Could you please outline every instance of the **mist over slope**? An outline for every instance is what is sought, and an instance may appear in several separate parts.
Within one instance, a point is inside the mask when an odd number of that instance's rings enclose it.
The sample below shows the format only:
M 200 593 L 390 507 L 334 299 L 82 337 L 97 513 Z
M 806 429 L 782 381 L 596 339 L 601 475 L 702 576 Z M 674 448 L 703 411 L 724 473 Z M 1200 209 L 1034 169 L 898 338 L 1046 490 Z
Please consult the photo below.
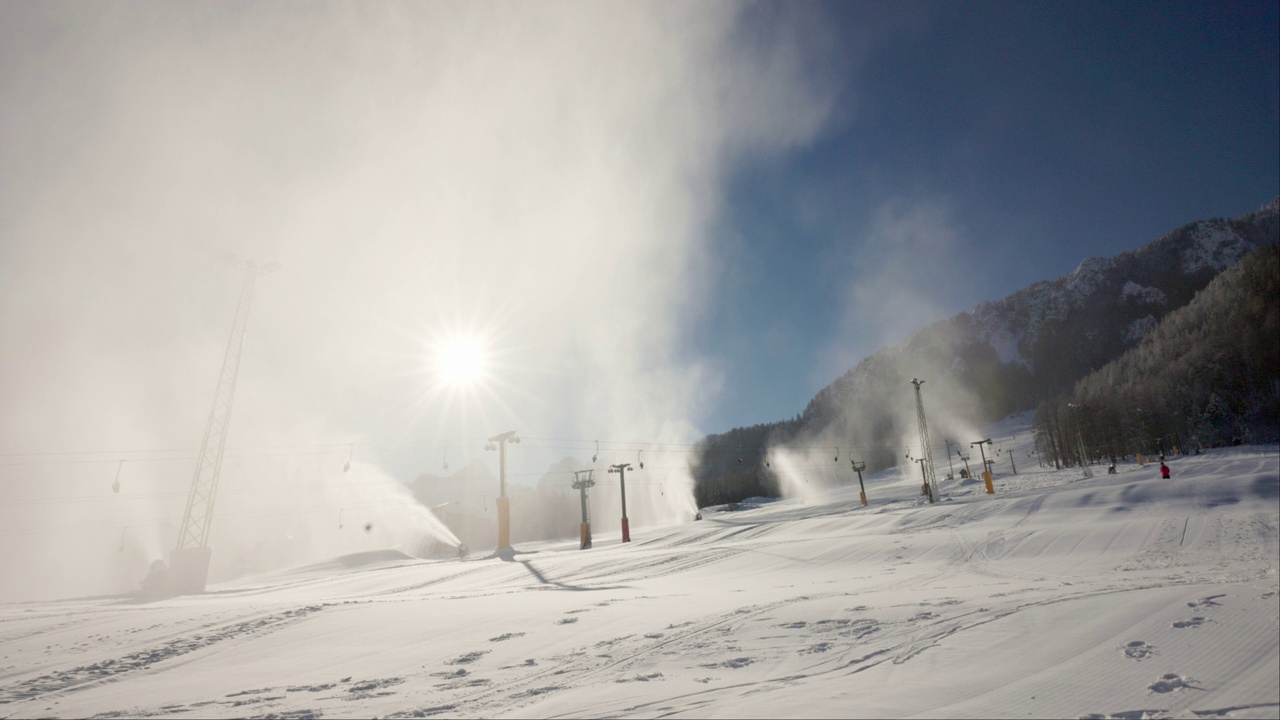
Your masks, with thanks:
M 766 160 L 807 145 L 828 125 L 837 79 L 808 71 L 829 64 L 820 13 L 734 4 L 280 3 L 14 3 L 0 3 L 0 448 L 0 575 L 23 579 L 0 587 L 0 599 L 24 599 L 131 590 L 177 541 L 214 395 L 243 278 L 222 262 L 227 255 L 282 268 L 257 284 L 237 376 L 211 534 L 211 576 L 218 579 L 375 547 L 452 543 L 452 536 L 409 500 L 403 484 L 450 451 L 456 467 L 483 455 L 484 438 L 506 429 L 545 438 L 631 437 L 688 444 L 702 434 L 694 424 L 716 388 L 715 373 L 681 338 L 710 301 L 712 232 L 726 181 L 747 159 Z M 483 346 L 487 374 L 468 383 L 452 382 L 437 360 L 457 346 Z M 652 492 L 656 511 L 693 514 L 687 464 L 663 470 L 670 490 Z M 527 443 L 520 465 L 538 468 L 562 456 Z

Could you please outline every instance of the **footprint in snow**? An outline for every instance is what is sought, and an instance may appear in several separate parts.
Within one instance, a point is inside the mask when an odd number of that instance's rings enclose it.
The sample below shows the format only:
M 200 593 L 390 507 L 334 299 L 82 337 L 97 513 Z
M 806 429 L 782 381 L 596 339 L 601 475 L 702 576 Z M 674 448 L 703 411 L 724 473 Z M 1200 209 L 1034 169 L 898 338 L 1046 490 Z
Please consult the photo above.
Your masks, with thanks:
M 1188 620 L 1172 622 L 1172 628 L 1181 629 L 1198 627 L 1205 623 L 1206 619 L 1201 616 L 1196 616 Z
M 325 684 L 290 686 L 286 688 L 286 692 L 321 692 L 336 687 L 336 683 L 323 683 Z
M 487 651 L 472 651 L 447 662 L 446 664 L 455 665 L 459 665 L 472 663 L 478 660 L 489 652 Z
M 1142 641 L 1132 641 L 1123 648 L 1124 655 L 1129 658 L 1140 661 L 1156 655 L 1156 648 Z
M 1150 691 L 1160 693 L 1167 693 L 1182 689 L 1193 689 L 1200 690 L 1204 689 L 1192 684 L 1194 680 L 1175 673 L 1166 673 L 1148 687 Z
M 1079 716 L 1079 720 L 1144 720 L 1167 717 L 1169 712 L 1159 709 L 1142 709 L 1138 710 L 1124 711 L 1112 713 L 1092 713 Z
M 1216 600 L 1227 596 L 1224 594 L 1220 594 L 1202 598 L 1194 602 L 1188 602 L 1187 605 L 1189 608 L 1196 609 L 1213 606 L 1220 606 L 1221 604 Z
M 397 677 L 389 677 L 358 682 L 351 687 L 347 689 L 347 693 L 368 693 L 378 689 L 392 686 L 400 684 L 404 682 L 403 678 Z
M 711 668 L 716 668 L 739 669 L 747 666 L 753 663 L 753 659 L 748 657 L 740 657 L 718 663 L 703 664 L 702 667 Z
M 645 675 L 637 675 L 630 678 L 622 678 L 615 680 L 615 683 L 648 682 L 661 679 L 662 679 L 663 675 L 660 671 Z
M 258 694 L 264 694 L 273 691 L 275 688 L 268 687 L 266 688 L 245 690 L 225 695 L 227 698 Z
M 436 706 L 410 711 L 407 716 L 417 718 L 423 718 L 448 713 L 452 714 L 457 705 L 450 704 Z
M 512 699 L 518 699 L 539 696 L 562 689 L 564 686 L 554 685 L 539 687 L 508 695 Z

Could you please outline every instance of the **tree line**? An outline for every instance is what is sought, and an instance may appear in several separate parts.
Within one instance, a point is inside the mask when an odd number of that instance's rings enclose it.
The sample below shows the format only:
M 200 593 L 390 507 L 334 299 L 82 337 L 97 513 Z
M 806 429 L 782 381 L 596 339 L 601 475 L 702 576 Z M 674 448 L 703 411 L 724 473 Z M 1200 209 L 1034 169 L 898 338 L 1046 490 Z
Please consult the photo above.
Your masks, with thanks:
M 1035 424 L 1037 447 L 1042 459 L 1063 466 L 1122 461 L 1141 453 L 1149 456 L 1236 444 L 1272 442 L 1280 438 L 1280 248 L 1274 245 L 1259 249 L 1215 278 L 1186 305 L 1165 317 L 1138 345 L 1079 381 L 1071 392 L 1043 401 L 1038 405 Z

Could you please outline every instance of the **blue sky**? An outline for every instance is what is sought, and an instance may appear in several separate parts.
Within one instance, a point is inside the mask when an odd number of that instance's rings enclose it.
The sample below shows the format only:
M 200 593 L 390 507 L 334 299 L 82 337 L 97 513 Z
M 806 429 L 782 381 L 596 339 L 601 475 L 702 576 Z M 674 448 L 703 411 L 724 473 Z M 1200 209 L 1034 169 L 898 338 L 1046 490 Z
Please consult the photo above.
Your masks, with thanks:
M 1280 27 L 1275 2 L 1179 3 L 1039 3 L 837 3 L 805 6 L 821 14 L 834 38 L 825 72 L 838 98 L 831 124 L 807 147 L 739 166 L 729 185 L 716 236 L 722 272 L 714 301 L 693 342 L 724 371 L 724 388 L 705 424 L 717 430 L 792 417 L 820 389 L 872 351 L 931 322 L 1071 271 L 1085 257 L 1118 255 L 1194 219 L 1248 213 L 1280 193 Z M 850 302 L 872 303 L 879 289 L 912 295 L 908 313 L 876 323 Z M 849 292 L 860 284 L 870 288 L 853 301 Z

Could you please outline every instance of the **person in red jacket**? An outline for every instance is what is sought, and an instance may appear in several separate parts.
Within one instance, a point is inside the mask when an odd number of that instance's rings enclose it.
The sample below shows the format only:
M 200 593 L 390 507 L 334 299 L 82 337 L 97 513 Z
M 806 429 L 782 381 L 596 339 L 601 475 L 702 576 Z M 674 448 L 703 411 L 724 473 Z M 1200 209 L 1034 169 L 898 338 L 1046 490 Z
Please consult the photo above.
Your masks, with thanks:
M 1161 475 L 1163 479 L 1169 479 L 1171 475 L 1170 468 L 1163 462 L 1161 462 L 1160 469 Z

